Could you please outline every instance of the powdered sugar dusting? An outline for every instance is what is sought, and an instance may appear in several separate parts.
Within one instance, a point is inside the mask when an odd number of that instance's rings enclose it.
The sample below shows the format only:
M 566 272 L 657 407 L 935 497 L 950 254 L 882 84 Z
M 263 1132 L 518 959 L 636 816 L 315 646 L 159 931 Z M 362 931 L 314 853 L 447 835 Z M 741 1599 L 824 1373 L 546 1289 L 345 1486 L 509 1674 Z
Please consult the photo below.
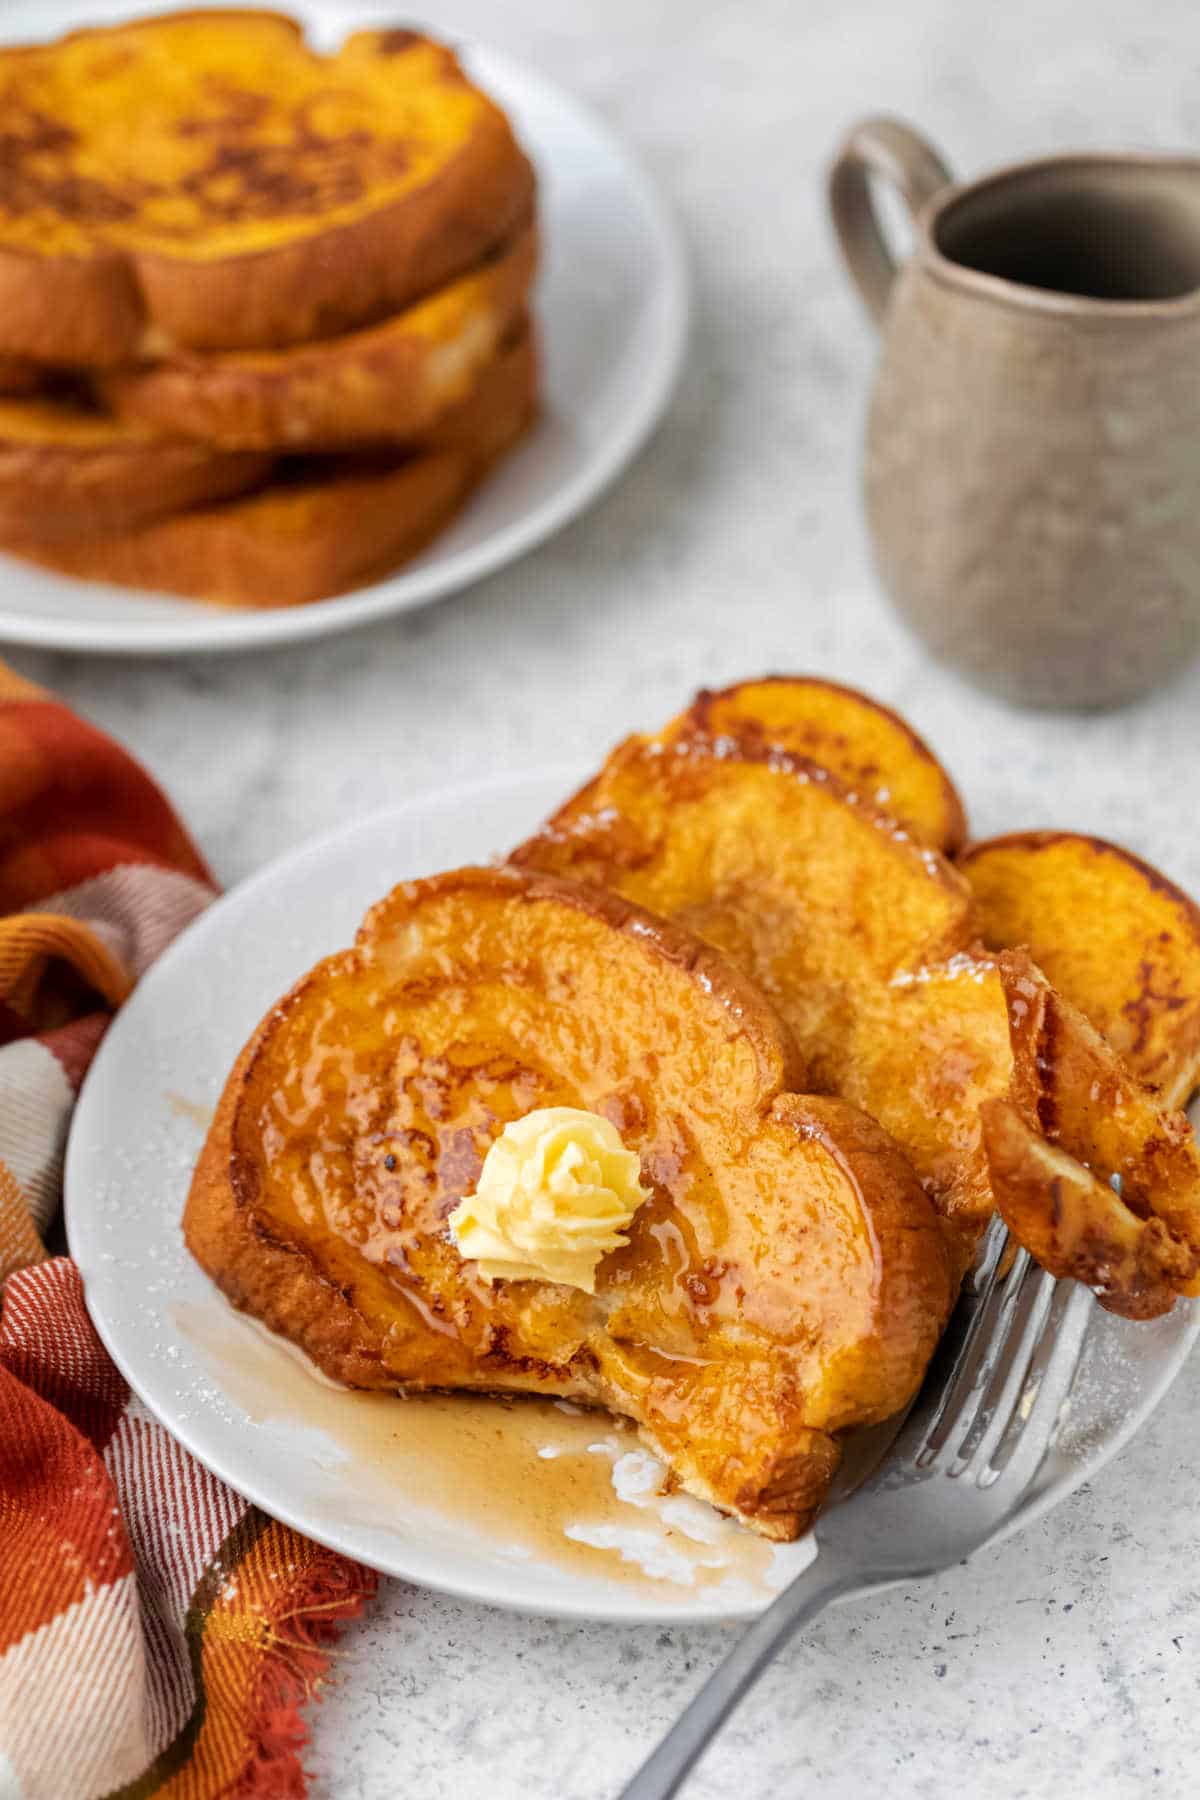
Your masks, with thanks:
M 966 951 L 959 951 L 941 963 L 922 966 L 914 970 L 898 970 L 891 978 L 889 985 L 894 988 L 905 988 L 946 979 L 969 979 L 981 984 L 989 978 L 995 966 L 991 959 L 977 957 Z

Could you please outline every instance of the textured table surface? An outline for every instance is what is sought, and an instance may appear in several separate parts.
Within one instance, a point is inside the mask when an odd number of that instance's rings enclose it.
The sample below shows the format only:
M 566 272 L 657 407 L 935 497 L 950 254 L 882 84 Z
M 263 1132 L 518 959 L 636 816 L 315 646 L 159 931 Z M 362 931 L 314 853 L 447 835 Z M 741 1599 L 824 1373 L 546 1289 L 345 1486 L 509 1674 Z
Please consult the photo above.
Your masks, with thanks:
M 15 653 L 12 658 L 121 737 L 167 785 L 227 883 L 302 839 L 409 793 L 479 775 L 597 757 L 620 732 L 664 718 L 693 688 L 767 668 L 807 668 L 859 683 L 909 713 L 952 766 L 980 834 L 1023 825 L 1070 825 L 1121 839 L 1200 891 L 1193 766 L 1200 734 L 1200 669 L 1148 702 L 1106 717 L 1032 715 L 1002 707 L 932 666 L 891 617 L 869 571 L 857 495 L 858 443 L 874 344 L 837 265 L 822 211 L 823 168 L 843 129 L 861 112 L 892 109 L 918 121 L 964 173 L 1056 145 L 1196 145 L 1200 135 L 1200 15 L 1184 0 L 1131 8 L 1106 0 L 997 8 L 987 0 L 813 1 L 607 0 L 605 7 L 469 0 L 434 22 L 491 38 L 589 99 L 629 137 L 674 203 L 690 238 L 698 311 L 687 374 L 669 420 L 627 478 L 588 516 L 520 566 L 428 612 L 288 654 L 141 664 Z M 694 1781 L 695 1800 L 796 1796 L 974 1797 L 1179 1795 L 1192 1789 L 1200 1732 L 1200 1587 L 1195 1552 L 1200 1463 L 1200 1366 L 1192 1364 L 1146 1432 L 1102 1475 L 1036 1528 L 934 1583 L 834 1613 L 772 1669 Z M 386 1582 L 370 1618 L 348 1632 L 313 1733 L 314 1793 L 433 1800 L 600 1800 L 613 1792 L 723 1650 L 722 1631 L 580 1626 L 511 1617 Z

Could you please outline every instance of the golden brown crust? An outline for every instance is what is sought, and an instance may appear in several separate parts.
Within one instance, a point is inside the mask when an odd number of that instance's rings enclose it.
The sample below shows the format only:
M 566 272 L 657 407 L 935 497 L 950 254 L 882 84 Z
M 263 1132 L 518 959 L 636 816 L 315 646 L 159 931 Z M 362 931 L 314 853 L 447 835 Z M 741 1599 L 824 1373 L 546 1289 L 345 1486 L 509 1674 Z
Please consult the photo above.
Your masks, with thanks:
M 1167 1106 L 1185 1106 L 1200 1080 L 1200 908 L 1173 883 L 1129 850 L 1098 838 L 1060 831 L 1026 831 L 970 845 L 959 864 L 971 885 L 984 941 L 993 949 L 1025 947 L 1056 988 L 1090 1020 L 1143 1083 L 1160 1093 Z
M 777 674 L 746 680 L 720 690 L 701 690 L 689 708 L 658 735 L 664 743 L 694 730 L 712 739 L 731 737 L 747 751 L 760 753 L 775 745 L 828 769 L 850 791 L 912 832 L 919 841 L 953 857 L 966 840 L 966 816 L 961 799 L 949 775 L 929 747 L 899 714 L 858 690 L 815 676 Z
M 902 1157 L 873 1123 L 836 1100 L 804 1101 L 784 1087 L 795 1071 L 795 1046 L 762 996 L 709 946 L 615 895 L 508 869 L 466 870 L 399 887 L 368 914 L 354 948 L 319 964 L 266 1018 L 231 1074 L 185 1213 L 188 1244 L 233 1300 L 303 1346 L 328 1374 L 360 1384 L 562 1393 L 629 1414 L 684 1485 L 779 1539 L 797 1535 L 828 1488 L 842 1428 L 893 1413 L 915 1390 L 951 1302 L 950 1276 L 933 1213 Z M 538 1104 L 574 1104 L 605 1112 L 639 1154 L 652 1195 L 635 1216 L 628 1245 L 602 1263 L 596 1297 L 541 1282 L 483 1284 L 448 1242 L 443 1223 L 502 1123 Z
M 0 244 L 0 347 L 5 355 L 27 358 L 38 364 L 100 367 L 128 360 L 137 354 L 146 326 L 146 308 L 132 268 L 124 258 L 113 253 L 77 258 L 36 256 Z
M 776 1099 L 771 1116 L 799 1137 L 817 1139 L 851 1182 L 878 1246 L 879 1314 L 892 1321 L 909 1320 L 909 1332 L 896 1330 L 845 1347 L 825 1372 L 827 1394 L 841 1393 L 840 1405 L 830 1401 L 829 1423 L 834 1426 L 882 1420 L 896 1412 L 896 1396 L 913 1392 L 914 1360 L 923 1371 L 940 1335 L 940 1324 L 935 1330 L 942 1261 L 934 1258 L 939 1271 L 932 1280 L 927 1213 L 914 1208 L 912 1169 L 899 1145 L 871 1116 L 832 1097 L 787 1094 Z M 959 1272 L 951 1256 L 945 1260 L 951 1300 L 957 1292 Z M 922 1346 L 914 1359 L 914 1340 Z
M 114 372 L 99 381 L 102 397 L 120 415 L 228 449 L 319 449 L 420 439 L 450 408 L 466 399 L 519 320 L 537 265 L 537 233 L 530 223 L 496 257 L 420 303 L 371 328 L 275 352 L 180 353 L 161 361 Z
M 209 1271 L 233 1305 L 299 1345 L 333 1378 L 355 1387 L 394 1387 L 394 1381 L 382 1367 L 380 1337 L 353 1309 L 342 1292 L 324 1277 L 299 1247 L 280 1243 L 256 1228 L 252 1210 L 238 1204 L 230 1180 L 231 1128 L 244 1074 L 254 1054 L 255 1038 L 241 1053 L 228 1079 L 193 1176 L 184 1214 L 184 1236 L 192 1255 Z
M 1200 1236 L 1189 1245 L 1177 1238 L 1158 1217 L 1140 1218 L 1115 1192 L 1075 1158 L 1044 1140 L 1012 1104 L 998 1099 L 985 1103 L 982 1113 L 986 1147 L 1000 1212 L 1013 1235 L 1041 1266 L 1057 1277 L 1073 1278 L 1090 1286 L 1106 1309 L 1134 1319 L 1156 1318 L 1170 1311 L 1180 1293 L 1195 1292 L 1200 1260 Z
M 0 74 L 10 115 L 33 122 L 0 214 L 0 349 L 48 363 L 108 368 L 137 358 L 148 333 L 197 348 L 286 345 L 344 331 L 397 310 L 453 279 L 510 236 L 531 206 L 535 178 L 502 113 L 469 85 L 452 52 L 414 33 L 358 33 L 329 61 L 325 87 L 335 112 L 363 82 L 360 113 L 373 118 L 372 131 L 311 122 L 312 79 L 298 79 L 294 118 L 273 82 L 286 83 L 290 61 L 313 65 L 296 22 L 276 13 L 199 11 L 69 34 L 55 45 L 0 51 Z M 106 81 L 153 80 L 137 63 L 148 40 L 193 33 L 197 25 L 221 54 L 198 53 L 194 94 L 172 95 L 181 117 L 150 115 L 164 139 L 161 158 L 151 137 L 137 171 L 126 169 L 120 133 L 103 137 L 107 116 L 95 99 Z M 413 129 L 383 104 L 401 64 L 419 59 L 430 94 L 446 94 L 445 138 L 429 149 L 430 110 Z M 236 80 L 226 66 L 239 35 L 261 41 L 245 80 Z M 53 219 L 58 211 L 62 247 L 39 245 L 32 218 Z M 424 174 L 404 180 L 405 131 Z M 237 88 L 224 122 L 215 109 L 222 92 Z M 260 44 L 272 32 L 278 36 L 276 69 Z M 188 172 L 155 181 L 159 161 L 166 170 L 184 164 Z M 269 131 L 256 120 L 273 105 L 280 110 Z M 232 232 L 230 251 L 212 251 L 213 232 L 223 244 Z M 54 57 L 67 70 L 55 90 Z M 56 97 L 70 117 L 52 116 Z
M 393 470 L 328 470 L 318 478 L 285 486 L 273 483 L 237 502 L 177 514 L 124 535 L 60 543 L 11 542 L 5 549 L 41 566 L 86 580 L 181 595 L 228 607 L 265 608 L 308 604 L 383 576 L 420 552 L 450 521 L 468 496 L 469 469 L 447 452 L 415 456 Z
M 46 567 L 82 578 L 181 594 L 232 607 L 276 607 L 310 603 L 384 576 L 416 554 L 450 522 L 497 459 L 517 441 L 536 413 L 537 351 L 527 334 L 486 373 L 474 395 L 439 421 L 421 450 L 401 457 L 314 459 L 284 466 L 261 488 L 218 506 L 195 507 L 126 534 L 67 543 L 10 542 L 6 548 Z
M 1038 1142 L 1065 1152 L 1077 1167 L 1073 1181 L 1043 1187 L 1040 1214 L 1036 1213 L 1033 1173 L 1052 1164 L 1032 1143 L 1013 1158 L 1014 1136 L 1002 1116 L 983 1108 L 990 1176 L 998 1208 L 1017 1237 L 1038 1259 L 1053 1245 L 1052 1272 L 1069 1273 L 1097 1289 L 1103 1306 L 1136 1317 L 1169 1310 L 1166 1295 L 1195 1293 L 1200 1272 L 1200 1163 L 1190 1125 L 1183 1114 L 1166 1108 L 1130 1074 L 1098 1032 L 1053 987 L 1024 951 L 1005 951 L 996 958 L 1008 1005 L 1014 1071 L 1006 1099 Z M 1103 1277 L 1095 1273 L 1098 1255 L 1108 1261 Z M 1055 1184 L 1064 1172 L 1057 1162 L 1052 1169 Z

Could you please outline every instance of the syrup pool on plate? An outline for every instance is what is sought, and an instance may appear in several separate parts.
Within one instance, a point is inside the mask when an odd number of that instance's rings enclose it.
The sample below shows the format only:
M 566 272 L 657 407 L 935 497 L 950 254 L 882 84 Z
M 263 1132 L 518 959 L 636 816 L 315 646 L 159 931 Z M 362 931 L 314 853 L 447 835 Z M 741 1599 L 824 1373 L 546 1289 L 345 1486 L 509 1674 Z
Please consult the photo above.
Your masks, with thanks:
M 209 1306 L 176 1303 L 173 1322 L 214 1367 L 213 1403 L 237 1406 L 257 1424 L 300 1423 L 311 1435 L 313 1458 L 345 1476 L 337 1489 L 337 1516 L 376 1526 L 403 1495 L 406 1514 L 417 1508 L 437 1531 L 458 1530 L 499 1557 L 540 1562 L 586 1578 L 631 1583 L 678 1600 L 684 1591 L 712 1598 L 712 1590 L 759 1604 L 810 1559 L 810 1544 L 774 1547 L 700 1501 L 665 1490 L 665 1469 L 642 1447 L 632 1427 L 608 1414 L 538 1397 L 496 1397 L 461 1394 L 405 1396 L 351 1391 L 323 1377 L 302 1353 L 256 1323 L 233 1312 L 216 1316 Z

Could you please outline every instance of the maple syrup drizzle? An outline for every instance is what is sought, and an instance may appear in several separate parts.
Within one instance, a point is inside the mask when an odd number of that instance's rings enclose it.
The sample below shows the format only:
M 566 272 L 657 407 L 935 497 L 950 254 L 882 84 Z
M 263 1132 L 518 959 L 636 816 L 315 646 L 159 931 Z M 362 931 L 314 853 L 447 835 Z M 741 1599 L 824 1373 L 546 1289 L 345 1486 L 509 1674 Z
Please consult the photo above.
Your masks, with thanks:
M 315 1436 L 315 1462 L 343 1474 L 334 1499 L 322 1497 L 323 1482 L 304 1496 L 315 1529 L 349 1520 L 446 1548 L 456 1543 L 475 1560 L 535 1562 L 579 1578 L 636 1586 L 648 1596 L 678 1603 L 725 1586 L 751 1607 L 769 1597 L 779 1585 L 774 1547 L 705 1507 L 675 1495 L 638 1504 L 615 1491 L 614 1468 L 621 1457 L 644 1458 L 632 1425 L 609 1414 L 539 1397 L 369 1393 L 344 1388 L 324 1377 L 302 1353 L 255 1322 L 233 1312 L 221 1319 L 206 1305 L 177 1302 L 171 1312 L 179 1332 L 202 1352 L 221 1400 L 244 1411 L 254 1424 L 292 1424 Z M 788 1574 L 798 1551 L 803 1565 L 804 1545 L 784 1554 Z M 641 1474 L 645 1461 L 621 1465 Z

